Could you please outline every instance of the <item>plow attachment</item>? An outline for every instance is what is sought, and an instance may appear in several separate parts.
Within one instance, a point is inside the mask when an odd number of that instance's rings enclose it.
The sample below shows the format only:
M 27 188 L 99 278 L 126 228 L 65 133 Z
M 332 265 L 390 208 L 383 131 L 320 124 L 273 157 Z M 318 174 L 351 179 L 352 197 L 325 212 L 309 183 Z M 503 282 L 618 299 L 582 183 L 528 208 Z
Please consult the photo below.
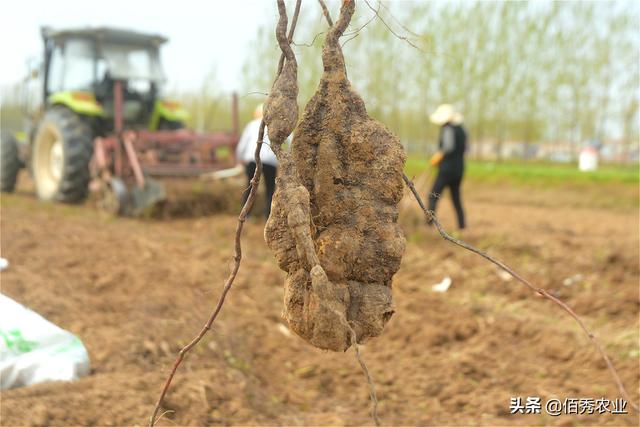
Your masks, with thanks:
M 123 180 L 117 177 L 113 177 L 109 181 L 101 183 L 98 190 L 97 203 L 100 209 L 105 211 L 114 215 L 129 216 L 144 216 L 146 212 L 150 212 L 157 206 L 166 200 L 166 193 L 163 185 L 149 176 L 145 181 L 144 187 L 134 187 L 129 190 Z
M 94 140 L 94 155 L 92 166 L 94 180 L 91 186 L 100 208 L 115 215 L 132 216 L 145 216 L 168 199 L 164 184 L 153 177 L 176 178 L 184 182 L 186 177 L 197 181 L 215 176 L 221 172 L 225 176 L 232 170 L 236 175 L 238 170 L 232 167 L 235 162 L 233 154 L 237 138 L 234 133 L 201 134 L 182 129 L 174 131 L 126 131 L 121 133 L 119 137 L 99 137 Z
M 128 203 L 125 203 L 123 213 L 125 215 L 138 216 L 142 215 L 166 200 L 166 193 L 164 188 L 161 183 L 151 178 L 147 179 L 144 188 L 136 187 L 130 191 Z
M 114 214 L 132 216 L 143 215 L 166 200 L 167 196 L 163 185 L 152 177 L 167 177 L 196 178 L 204 176 L 210 176 L 218 171 L 232 168 L 235 164 L 234 152 L 238 139 L 238 113 L 237 96 L 233 93 L 232 102 L 232 132 L 199 133 L 186 129 L 152 131 L 141 129 L 125 129 L 123 114 L 123 83 L 117 80 L 114 84 L 114 124 L 112 134 L 94 138 L 94 153 L 91 165 L 93 180 L 90 188 L 98 192 L 98 204 L 104 209 Z

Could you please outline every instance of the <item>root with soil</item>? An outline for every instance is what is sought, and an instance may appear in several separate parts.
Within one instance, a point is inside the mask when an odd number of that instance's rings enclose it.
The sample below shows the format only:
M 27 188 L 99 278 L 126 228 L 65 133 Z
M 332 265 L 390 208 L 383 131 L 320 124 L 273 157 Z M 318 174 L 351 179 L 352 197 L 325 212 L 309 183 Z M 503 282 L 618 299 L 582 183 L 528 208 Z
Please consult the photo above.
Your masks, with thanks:
M 324 70 L 318 90 L 306 106 L 304 116 L 296 129 L 291 153 L 279 148 L 284 139 L 271 140 L 274 150 L 279 159 L 282 171 L 274 197 L 273 212 L 265 229 L 265 239 L 272 250 L 281 269 L 287 272 L 284 315 L 292 330 L 317 348 L 344 351 L 351 345 L 349 325 L 353 325 L 359 343 L 379 335 L 394 312 L 390 290 L 392 277 L 399 267 L 406 241 L 398 224 L 398 205 L 403 193 L 402 173 L 405 155 L 399 140 L 381 124 L 368 117 L 363 101 L 353 90 L 347 76 L 339 39 L 349 23 L 355 8 L 353 1 L 343 3 L 340 18 L 328 33 L 322 55 Z M 265 104 L 265 119 L 271 136 L 270 116 L 285 117 L 284 97 L 275 90 L 273 101 Z M 288 60 L 276 86 L 288 79 L 287 67 L 295 71 L 295 63 Z M 286 58 L 294 57 L 291 51 Z
M 360 214 L 381 210 L 371 182 L 380 176 L 380 172 L 371 174 L 366 181 L 355 157 L 361 156 L 361 169 L 365 168 L 364 160 L 372 161 L 373 153 L 366 154 L 368 135 L 361 130 L 366 127 L 372 133 L 382 127 L 366 116 L 363 102 L 350 88 L 338 40 L 349 23 L 354 10 L 354 2 L 344 2 L 340 19 L 328 34 L 323 51 L 323 61 L 325 69 L 318 92 L 307 105 L 304 117 L 297 129 L 291 153 L 281 147 L 297 123 L 297 63 L 289 42 L 285 37 L 287 18 L 283 0 L 278 0 L 280 17 L 275 34 L 285 58 L 284 67 L 265 105 L 265 118 L 273 150 L 278 159 L 281 170 L 272 206 L 272 213 L 265 227 L 265 240 L 273 251 L 280 268 L 288 273 L 285 285 L 285 305 L 284 316 L 293 331 L 317 348 L 343 351 L 354 344 L 355 354 L 369 385 L 374 423 L 379 424 L 374 383 L 359 352 L 358 341 L 379 334 L 392 312 L 388 287 L 381 292 L 373 286 L 346 276 L 351 256 L 355 253 L 384 253 L 384 241 L 375 234 L 365 235 L 364 228 L 343 220 L 345 203 L 353 203 L 352 219 L 362 216 L 361 224 L 368 224 L 372 230 L 397 219 L 397 212 L 390 221 Z M 387 140 L 376 140 L 381 151 L 390 144 L 397 151 L 380 157 L 379 170 L 388 171 L 383 162 L 402 170 L 404 155 L 399 142 L 384 128 L 378 132 Z M 343 244 L 336 236 L 349 231 L 354 238 L 352 242 L 360 242 L 360 248 Z M 361 266 L 361 272 L 374 270 L 379 261 L 370 255 Z M 314 187 L 312 175 L 319 181 L 327 183 L 320 192 Z M 398 197 L 387 204 L 397 203 L 402 193 L 401 181 L 395 190 Z M 337 180 L 350 180 L 349 186 L 342 183 L 340 189 L 335 187 Z M 341 129 L 343 133 L 334 133 L 329 138 L 326 129 Z M 342 206 L 330 197 L 342 194 Z M 316 154 L 325 150 L 324 158 L 318 161 Z M 403 236 L 401 240 L 399 257 L 404 249 Z M 346 110 L 352 106 L 358 108 L 356 113 Z M 380 286 L 390 286 L 390 277 Z M 346 170 L 352 170 L 353 176 L 347 177 Z M 363 192 L 371 196 L 363 199 Z

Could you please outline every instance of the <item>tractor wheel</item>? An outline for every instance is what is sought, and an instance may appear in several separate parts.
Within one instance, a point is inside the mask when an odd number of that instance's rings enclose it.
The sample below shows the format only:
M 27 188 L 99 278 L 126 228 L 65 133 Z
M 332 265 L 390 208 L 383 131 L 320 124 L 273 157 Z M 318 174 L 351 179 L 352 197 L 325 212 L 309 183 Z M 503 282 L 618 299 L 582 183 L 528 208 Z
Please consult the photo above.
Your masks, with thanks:
M 3 133 L 0 139 L 0 190 L 3 192 L 13 192 L 15 187 L 18 173 L 22 165 L 18 155 L 18 151 L 17 140 L 9 133 Z
M 81 202 L 87 196 L 90 177 L 89 164 L 93 149 L 93 136 L 90 127 L 76 114 L 64 107 L 52 107 L 45 115 L 39 126 L 34 142 L 32 153 L 32 170 L 38 196 L 41 200 L 71 203 Z

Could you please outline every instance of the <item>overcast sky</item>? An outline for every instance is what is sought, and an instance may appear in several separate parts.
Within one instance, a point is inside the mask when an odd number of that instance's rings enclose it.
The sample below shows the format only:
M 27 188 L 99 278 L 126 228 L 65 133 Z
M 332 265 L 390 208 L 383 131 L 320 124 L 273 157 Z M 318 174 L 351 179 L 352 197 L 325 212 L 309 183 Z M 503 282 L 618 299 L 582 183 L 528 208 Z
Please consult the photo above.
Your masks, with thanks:
M 272 1 L 258 0 L 221 0 L 213 1 L 179 0 L 168 1 L 112 0 L 93 1 L 81 0 L 20 0 L 3 2 L 1 6 L 0 33 L 0 53 L 2 57 L 0 69 L 0 87 L 16 82 L 26 75 L 26 65 L 28 58 L 38 58 L 42 56 L 41 25 L 56 28 L 96 26 L 112 26 L 165 35 L 170 40 L 161 51 L 170 89 L 193 89 L 199 87 L 206 75 L 215 67 L 218 79 L 226 91 L 238 88 L 242 64 L 258 27 L 266 15 L 277 13 Z

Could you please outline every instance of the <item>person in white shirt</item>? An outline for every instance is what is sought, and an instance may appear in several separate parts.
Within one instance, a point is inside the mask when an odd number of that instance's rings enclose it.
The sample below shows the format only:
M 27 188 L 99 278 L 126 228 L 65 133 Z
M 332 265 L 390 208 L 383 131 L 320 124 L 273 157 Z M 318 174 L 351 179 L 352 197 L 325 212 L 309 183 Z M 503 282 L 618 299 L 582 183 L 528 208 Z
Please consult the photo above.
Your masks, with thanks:
M 255 110 L 253 116 L 253 120 L 248 123 L 244 129 L 236 148 L 236 157 L 237 161 L 244 165 L 247 177 L 248 185 L 243 195 L 243 205 L 248 198 L 250 182 L 253 177 L 256 168 L 255 157 L 254 157 L 258 139 L 259 129 L 263 113 L 263 106 L 261 103 Z M 275 155 L 271 149 L 267 129 L 265 126 L 264 136 L 260 154 L 260 159 L 263 167 L 262 170 L 266 187 L 265 216 L 268 219 L 270 212 L 272 199 L 275 189 L 275 183 L 278 163 Z

